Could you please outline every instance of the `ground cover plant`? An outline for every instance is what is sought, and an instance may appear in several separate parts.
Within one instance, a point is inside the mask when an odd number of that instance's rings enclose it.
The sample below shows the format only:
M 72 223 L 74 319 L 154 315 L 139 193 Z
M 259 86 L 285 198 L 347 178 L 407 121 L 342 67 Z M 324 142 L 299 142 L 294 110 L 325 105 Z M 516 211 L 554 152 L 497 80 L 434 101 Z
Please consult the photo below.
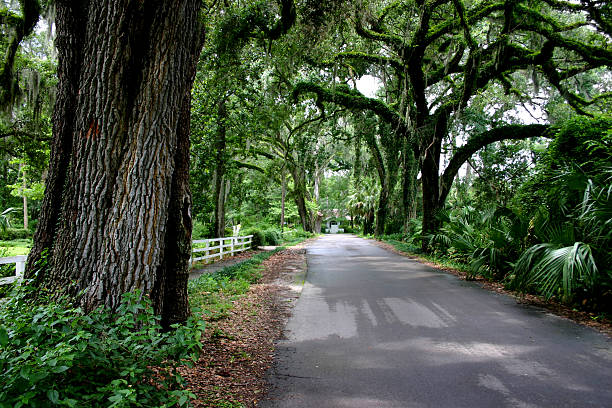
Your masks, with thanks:
M 150 301 L 137 292 L 126 294 L 115 313 L 101 307 L 87 314 L 80 308 L 75 306 L 65 297 L 53 298 L 40 291 L 33 297 L 29 286 L 21 286 L 0 303 L 0 403 L 0 407 L 42 407 L 57 406 L 80 407 L 152 407 L 186 406 L 190 397 L 190 393 L 182 388 L 183 381 L 176 368 L 198 356 L 203 326 L 196 314 L 184 325 L 174 327 L 169 331 L 162 330 L 159 317 L 154 316 Z

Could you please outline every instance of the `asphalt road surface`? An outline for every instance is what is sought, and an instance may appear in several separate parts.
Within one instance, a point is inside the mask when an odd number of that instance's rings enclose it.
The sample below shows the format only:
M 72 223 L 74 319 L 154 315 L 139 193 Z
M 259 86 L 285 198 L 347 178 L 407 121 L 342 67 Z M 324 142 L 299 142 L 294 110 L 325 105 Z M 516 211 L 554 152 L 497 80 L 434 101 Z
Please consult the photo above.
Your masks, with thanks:
M 287 326 L 287 338 L 277 345 L 275 365 L 268 375 L 273 387 L 269 399 L 261 402 L 260 407 L 553 407 L 612 407 L 612 341 L 606 336 L 539 309 L 518 304 L 512 298 L 483 290 L 475 285 L 382 249 L 363 239 L 344 235 L 328 235 L 314 242 L 307 250 L 308 275 L 301 295 Z

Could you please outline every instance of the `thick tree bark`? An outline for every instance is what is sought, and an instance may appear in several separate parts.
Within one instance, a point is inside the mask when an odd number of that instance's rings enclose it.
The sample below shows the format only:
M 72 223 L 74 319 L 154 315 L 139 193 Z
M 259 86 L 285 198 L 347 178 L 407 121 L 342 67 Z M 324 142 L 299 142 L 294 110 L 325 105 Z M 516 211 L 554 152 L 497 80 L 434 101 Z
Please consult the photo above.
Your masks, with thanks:
M 74 3 L 64 0 L 57 2 L 56 15 L 57 28 L 55 42 L 58 52 L 58 66 L 57 70 L 58 80 L 57 97 L 53 117 L 53 138 L 51 147 L 48 176 L 37 227 L 34 237 L 34 244 L 28 257 L 26 276 L 36 278 L 37 284 L 45 279 L 44 266 L 42 260 L 51 254 L 58 224 L 60 217 L 63 192 L 67 176 L 67 170 L 70 163 L 76 112 L 76 101 L 79 88 L 79 79 L 81 70 L 83 66 L 83 48 L 86 26 L 83 22 L 87 19 L 88 1 Z
M 47 190 L 27 274 L 32 277 L 37 269 L 35 265 L 45 249 L 49 251 L 47 265 L 39 271 L 36 282 L 58 293 L 69 293 L 87 312 L 101 305 L 115 309 L 120 302 L 123 293 L 139 290 L 143 296 L 151 296 L 156 312 L 161 313 L 165 324 L 184 320 L 188 313 L 186 298 L 187 255 L 191 231 L 190 196 L 188 185 L 188 96 L 201 46 L 201 29 L 198 16 L 200 3 L 195 0 L 181 2 L 161 1 L 151 4 L 134 1 L 109 0 L 97 2 L 57 1 L 59 72 L 59 93 L 54 119 L 54 137 Z

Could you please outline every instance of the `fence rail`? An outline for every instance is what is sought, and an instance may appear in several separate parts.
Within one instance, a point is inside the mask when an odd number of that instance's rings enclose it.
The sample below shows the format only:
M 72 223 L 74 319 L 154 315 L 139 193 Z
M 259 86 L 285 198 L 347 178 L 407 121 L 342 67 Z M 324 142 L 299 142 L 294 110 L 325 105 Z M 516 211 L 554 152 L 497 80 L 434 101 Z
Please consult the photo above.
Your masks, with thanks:
M 203 260 L 208 262 L 208 260 L 217 258 L 221 259 L 225 256 L 231 256 L 235 253 L 241 252 L 251 248 L 253 234 L 248 236 L 228 237 L 199 240 L 192 241 L 194 245 L 200 245 L 204 244 L 204 247 L 192 247 L 192 256 L 190 262 L 190 264 Z M 205 253 L 205 256 L 195 256 L 199 253 Z
M 190 261 L 190 265 L 199 261 L 206 261 L 217 258 L 221 259 L 225 256 L 231 256 L 236 253 L 242 252 L 251 248 L 253 234 L 248 236 L 228 237 L 199 240 L 192 241 L 192 253 Z M 27 260 L 27 255 L 18 255 L 20 256 L 4 257 L 0 258 L 0 265 L 5 264 L 16 264 L 15 268 L 16 272 L 15 276 L 0 278 L 0 285 L 9 284 L 17 280 L 22 280 L 24 273 Z M 195 256 L 201 253 L 205 253 L 205 256 Z M 201 245 L 204 244 L 204 247 L 193 247 L 196 245 Z
M 0 279 L 0 285 L 7 284 L 11 283 L 17 280 L 22 280 L 25 269 L 25 265 L 27 260 L 27 255 L 20 255 L 18 256 L 6 257 L 0 258 L 0 265 L 5 264 L 15 264 L 16 274 L 15 276 L 6 277 Z

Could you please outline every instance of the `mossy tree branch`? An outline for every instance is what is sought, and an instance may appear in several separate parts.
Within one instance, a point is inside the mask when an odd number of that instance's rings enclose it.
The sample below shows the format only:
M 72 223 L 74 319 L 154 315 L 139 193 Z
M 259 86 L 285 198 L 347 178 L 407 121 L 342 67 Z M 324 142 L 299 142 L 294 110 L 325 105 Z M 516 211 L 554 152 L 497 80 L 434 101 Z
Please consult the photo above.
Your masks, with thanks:
M 312 82 L 300 82 L 293 87 L 292 98 L 297 99 L 300 95 L 309 94 L 315 94 L 318 100 L 322 102 L 334 103 L 350 109 L 355 109 L 371 111 L 377 115 L 386 122 L 391 124 L 403 132 L 407 132 L 407 127 L 400 115 L 381 100 L 373 98 L 368 98 L 355 89 L 351 89 L 347 86 L 337 85 L 335 90 L 330 90 Z
M 18 16 L 8 11 L 3 11 L 1 23 L 9 26 L 9 30 L 13 33 L 9 40 L 7 50 L 0 71 L 0 107 L 4 107 L 12 105 L 16 90 L 16 84 L 14 84 L 14 77 L 13 70 L 15 59 L 19 46 L 25 37 L 32 33 L 35 26 L 39 20 L 41 8 L 39 1 L 35 0 L 20 0 L 21 16 Z
M 550 127 L 549 125 L 533 124 L 529 125 L 509 125 L 497 127 L 483 133 L 470 137 L 466 143 L 455 151 L 440 180 L 440 190 L 439 199 L 440 203 L 444 203 L 454 180 L 461 166 L 475 153 L 484 147 L 492 143 L 504 140 L 518 140 L 536 137 L 553 137 L 548 134 Z

